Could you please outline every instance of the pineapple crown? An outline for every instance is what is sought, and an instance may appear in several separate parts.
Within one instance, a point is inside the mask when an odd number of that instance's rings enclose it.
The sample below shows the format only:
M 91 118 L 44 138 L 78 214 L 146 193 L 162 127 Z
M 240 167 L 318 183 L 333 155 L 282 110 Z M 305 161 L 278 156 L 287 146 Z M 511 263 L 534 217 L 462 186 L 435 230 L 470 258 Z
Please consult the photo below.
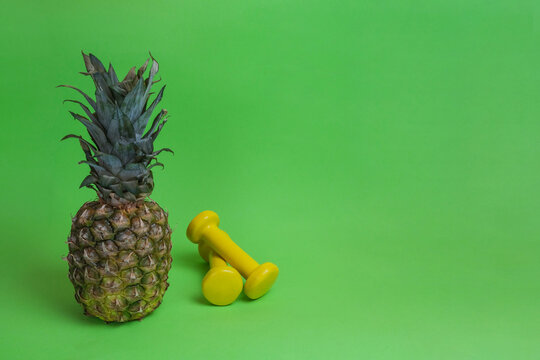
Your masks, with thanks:
M 90 166 L 90 174 L 82 181 L 80 188 L 85 186 L 95 190 L 102 201 L 114 205 L 126 204 L 143 200 L 152 193 L 154 185 L 151 169 L 155 166 L 163 166 L 156 158 L 163 151 L 173 152 L 167 148 L 154 151 L 153 143 L 167 120 L 167 111 L 163 108 L 153 120 L 149 129 L 145 132 L 150 116 L 162 98 L 165 86 L 161 88 L 149 106 L 150 91 L 159 68 L 157 61 L 151 56 L 139 69 L 131 68 L 123 80 L 119 81 L 111 63 L 107 71 L 96 56 L 82 52 L 87 72 L 80 73 L 92 78 L 95 85 L 95 100 L 79 89 L 68 85 L 58 86 L 71 88 L 80 93 L 90 105 L 91 109 L 78 100 L 64 100 L 79 104 L 86 116 L 81 115 L 70 111 L 71 115 L 85 126 L 92 141 L 88 141 L 78 135 L 70 134 L 61 139 L 78 138 L 87 160 L 80 161 Z M 148 78 L 143 77 L 151 59 Z

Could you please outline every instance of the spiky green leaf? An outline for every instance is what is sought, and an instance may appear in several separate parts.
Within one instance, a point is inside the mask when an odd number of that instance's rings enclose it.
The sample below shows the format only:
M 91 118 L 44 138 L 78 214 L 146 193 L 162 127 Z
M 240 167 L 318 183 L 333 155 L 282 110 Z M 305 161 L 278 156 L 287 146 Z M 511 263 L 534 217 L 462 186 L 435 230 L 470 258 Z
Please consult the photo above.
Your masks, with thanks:
M 97 149 L 94 145 L 87 141 L 81 136 L 72 134 L 68 134 L 61 139 L 61 141 L 65 140 L 69 138 L 75 138 L 79 139 L 79 141 L 84 143 L 85 144 L 95 152 L 97 151 Z
M 143 109 L 145 103 L 143 83 L 144 85 L 144 79 L 141 77 L 131 92 L 127 94 L 121 105 L 122 112 L 126 114 L 132 123 L 138 118 L 139 118 Z
M 127 181 L 123 181 L 122 183 L 126 190 L 132 193 L 138 192 L 137 191 L 138 181 L 136 180 L 129 180 Z
M 118 183 L 118 178 L 116 177 L 104 174 L 99 176 L 99 183 L 100 185 L 108 187 L 109 186 L 112 184 Z
M 96 102 L 85 93 L 81 90 L 75 87 L 68 85 L 59 85 L 56 87 L 63 87 L 70 88 L 75 90 L 84 96 L 87 101 L 91 106 L 95 111 L 97 107 L 96 105 Z
M 174 151 L 168 148 L 163 148 L 161 149 L 151 153 L 150 155 L 152 158 L 156 158 L 160 153 L 165 151 L 166 152 L 172 153 L 174 156 Z
M 137 150 L 137 149 L 134 143 L 120 141 L 114 144 L 114 146 L 113 153 L 120 159 L 123 164 L 127 164 L 129 162 L 136 156 Z
M 150 167 L 149 165 L 147 169 L 151 169 L 156 166 L 162 166 L 160 167 L 164 168 L 164 164 L 161 163 L 156 161 L 156 162 L 150 165 Z
M 81 102 L 76 100 L 68 99 L 67 99 L 63 101 L 66 102 L 70 102 L 79 104 L 80 106 L 91 121 L 99 123 L 97 119 L 94 114 L 95 113 L 92 113 L 88 107 Z
M 111 189 L 120 197 L 123 197 L 124 193 L 123 192 L 123 186 L 120 184 L 112 184 L 108 187 Z
M 115 110 L 115 106 L 111 99 L 107 96 L 105 92 L 98 89 L 96 89 L 96 100 L 97 104 L 96 113 L 98 119 L 101 125 L 106 129 L 111 125 L 112 117 Z
M 167 120 L 166 118 L 165 118 L 158 127 L 156 131 L 153 132 L 150 136 L 150 137 L 152 140 L 153 143 L 161 131 L 164 125 L 166 124 Z
M 157 105 L 161 101 L 164 92 L 165 86 L 163 86 L 160 90 L 158 94 L 152 103 L 136 121 L 135 120 L 134 126 L 135 130 L 138 134 L 142 134 L 147 125 L 149 119 L 152 113 Z M 165 110 L 165 114 L 161 114 L 161 112 L 157 115 L 162 117 L 166 114 Z
M 109 154 L 101 154 L 103 155 L 98 155 L 98 161 L 100 165 L 109 170 L 112 174 L 116 175 L 122 168 L 122 164 L 120 160 L 116 156 Z
M 96 177 L 92 175 L 88 175 L 81 183 L 79 188 L 85 187 L 89 187 L 90 185 L 95 183 L 97 180 L 97 178 Z
M 93 161 L 88 161 L 82 160 L 84 161 L 79 161 L 78 164 L 85 164 L 89 165 L 92 169 L 97 171 L 98 172 L 100 179 L 102 175 L 102 174 L 107 172 L 107 170 Z
M 117 176 L 123 181 L 140 178 L 148 172 L 147 168 L 145 166 L 141 164 L 136 164 L 139 166 L 136 168 L 125 168 L 120 171 Z
M 150 59 L 146 59 L 145 63 L 138 69 L 137 73 L 137 77 L 141 78 L 146 70 L 148 64 Z
M 109 63 L 109 68 L 108 72 L 109 78 L 111 81 L 111 86 L 118 84 L 119 80 L 118 79 L 115 71 L 111 63 Z
M 110 145 L 107 141 L 107 139 L 101 128 L 97 125 L 81 115 L 70 111 L 71 115 L 77 120 L 84 124 L 87 129 L 92 139 L 99 149 L 106 152 L 110 150 Z
M 153 79 L 158 71 L 159 71 L 159 65 L 157 61 L 153 58 L 151 54 L 150 54 L 152 61 L 151 70 L 150 68 L 149 76 L 146 81 L 146 85 L 145 98 L 148 98 L 153 82 Z
M 132 125 L 127 116 L 122 112 L 120 108 L 115 107 L 115 111 L 107 132 L 107 137 L 111 143 L 115 143 L 122 140 L 127 141 L 132 141 L 135 137 L 135 132 Z
M 100 73 L 106 72 L 105 68 L 101 62 L 97 57 L 90 53 L 89 56 L 90 60 L 93 65 L 94 69 L 98 72 L 102 72 Z

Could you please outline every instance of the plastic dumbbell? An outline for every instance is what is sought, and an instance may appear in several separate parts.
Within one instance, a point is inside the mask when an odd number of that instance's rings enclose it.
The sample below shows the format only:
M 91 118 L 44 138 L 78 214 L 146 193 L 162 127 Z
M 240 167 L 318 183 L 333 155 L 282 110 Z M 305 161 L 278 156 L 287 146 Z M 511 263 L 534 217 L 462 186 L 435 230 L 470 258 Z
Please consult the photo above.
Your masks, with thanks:
M 221 256 L 245 278 L 244 291 L 247 296 L 252 299 L 256 299 L 268 292 L 276 280 L 279 273 L 278 267 L 272 263 L 267 263 L 259 264 L 237 245 L 231 239 L 228 234 L 219 228 L 219 217 L 214 211 L 203 211 L 192 220 L 187 229 L 187 236 L 190 241 L 197 244 L 202 241 L 218 254 Z
M 199 251 L 201 255 L 210 265 L 210 269 L 202 280 L 202 291 L 205 298 L 211 303 L 215 305 L 228 305 L 234 302 L 241 293 L 243 286 L 243 280 L 237 270 L 227 264 L 225 260 L 210 248 L 201 243 L 199 247 Z

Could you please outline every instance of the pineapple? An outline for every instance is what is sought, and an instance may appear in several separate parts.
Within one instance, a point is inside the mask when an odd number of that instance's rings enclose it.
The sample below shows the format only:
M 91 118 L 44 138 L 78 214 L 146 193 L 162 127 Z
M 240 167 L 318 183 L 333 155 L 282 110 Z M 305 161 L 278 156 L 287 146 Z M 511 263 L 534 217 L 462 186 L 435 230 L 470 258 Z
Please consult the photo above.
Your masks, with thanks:
M 90 166 L 90 174 L 81 182 L 81 187 L 89 187 L 97 192 L 98 199 L 84 204 L 72 220 L 71 232 L 68 239 L 69 251 L 67 258 L 69 266 L 69 278 L 75 287 L 75 298 L 83 307 L 85 314 L 97 317 L 107 322 L 123 322 L 141 319 L 158 307 L 168 286 L 168 272 L 171 266 L 171 230 L 168 224 L 168 214 L 155 202 L 148 199 L 154 186 L 151 168 L 163 165 L 157 161 L 157 155 L 164 151 L 173 152 L 167 148 L 155 150 L 153 144 L 166 121 L 167 110 L 161 110 L 154 119 L 149 129 L 145 132 L 151 114 L 162 98 L 165 85 L 161 88 L 149 106 L 148 102 L 159 65 L 152 56 L 148 78 L 143 78 L 150 60 L 137 70 L 133 67 L 121 82 L 110 64 L 107 71 L 95 55 L 82 53 L 87 72 L 81 73 L 92 77 L 96 88 L 94 100 L 80 90 L 68 85 L 59 85 L 74 89 L 84 96 L 91 108 L 76 100 L 65 100 L 79 104 L 87 117 L 71 112 L 72 116 L 86 127 L 92 142 L 86 140 L 81 136 L 70 134 L 61 139 L 78 138 L 86 159 L 80 162 Z

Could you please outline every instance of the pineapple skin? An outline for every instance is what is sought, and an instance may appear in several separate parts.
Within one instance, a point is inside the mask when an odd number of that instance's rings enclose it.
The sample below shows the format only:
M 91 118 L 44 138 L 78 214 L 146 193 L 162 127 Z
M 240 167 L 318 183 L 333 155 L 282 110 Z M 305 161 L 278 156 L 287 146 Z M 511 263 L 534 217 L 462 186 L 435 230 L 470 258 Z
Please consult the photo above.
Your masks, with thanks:
M 71 232 L 68 239 L 69 251 L 67 258 L 69 265 L 69 277 L 75 289 L 75 298 L 83 307 L 85 314 L 97 317 L 107 322 L 123 322 L 143 319 L 160 305 L 165 292 L 169 285 L 167 281 L 172 260 L 171 255 L 171 230 L 169 226 L 167 213 L 154 201 L 146 200 L 125 205 L 115 206 L 99 201 L 88 202 L 83 205 L 72 220 Z

